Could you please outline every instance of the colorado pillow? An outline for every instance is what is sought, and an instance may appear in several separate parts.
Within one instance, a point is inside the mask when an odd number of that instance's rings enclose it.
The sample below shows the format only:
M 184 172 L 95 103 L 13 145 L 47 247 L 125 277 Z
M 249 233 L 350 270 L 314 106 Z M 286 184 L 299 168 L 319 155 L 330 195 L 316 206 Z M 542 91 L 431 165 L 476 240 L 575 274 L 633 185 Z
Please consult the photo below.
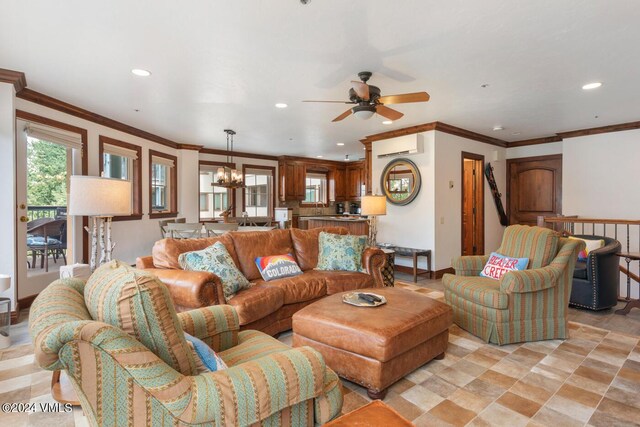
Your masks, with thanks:
M 284 254 L 282 255 L 275 255 L 255 258 L 255 262 L 262 276 L 263 280 L 268 281 L 288 277 L 296 276 L 302 274 L 302 272 L 295 260 L 291 254 Z
M 498 280 L 505 274 L 510 271 L 519 270 L 525 270 L 528 264 L 529 260 L 528 258 L 515 258 L 509 257 L 493 252 L 490 255 L 488 260 L 482 271 L 480 272 L 480 276 Z
M 589 253 L 593 250 L 598 249 L 604 247 L 605 243 L 603 239 L 589 239 L 581 238 L 570 236 L 569 239 L 578 240 L 584 241 L 586 245 L 585 249 L 579 252 L 578 257 L 578 261 L 586 261 Z

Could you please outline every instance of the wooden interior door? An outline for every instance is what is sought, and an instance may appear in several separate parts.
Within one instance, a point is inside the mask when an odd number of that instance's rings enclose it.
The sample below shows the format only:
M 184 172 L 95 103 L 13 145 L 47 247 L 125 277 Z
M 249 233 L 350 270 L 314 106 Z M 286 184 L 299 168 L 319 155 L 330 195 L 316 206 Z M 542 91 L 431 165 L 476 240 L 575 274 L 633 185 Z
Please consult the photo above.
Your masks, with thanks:
M 562 155 L 545 156 L 511 159 L 507 161 L 507 171 L 508 175 L 507 186 L 507 203 L 509 220 L 509 224 L 517 224 L 536 225 L 538 216 L 554 216 L 562 213 Z
M 461 214 L 462 218 L 462 232 L 461 255 L 473 255 L 484 254 L 484 177 L 483 173 L 484 167 L 484 156 L 463 152 L 462 155 L 462 210 Z

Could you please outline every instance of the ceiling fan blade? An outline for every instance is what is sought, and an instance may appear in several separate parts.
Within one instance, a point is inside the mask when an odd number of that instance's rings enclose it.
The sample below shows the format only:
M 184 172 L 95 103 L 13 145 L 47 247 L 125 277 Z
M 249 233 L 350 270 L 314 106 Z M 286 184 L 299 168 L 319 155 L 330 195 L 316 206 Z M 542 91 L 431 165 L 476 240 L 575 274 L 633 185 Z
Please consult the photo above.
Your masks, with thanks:
M 360 98 L 366 101 L 370 99 L 370 94 L 368 85 L 362 82 L 355 81 L 351 81 L 354 90 L 358 96 Z
M 378 99 L 379 102 L 383 104 L 396 104 L 405 103 L 422 102 L 426 102 L 430 100 L 430 95 L 426 92 L 419 92 L 415 93 L 411 93 L 394 95 L 383 96 Z
M 376 112 L 380 115 L 390 120 L 394 121 L 400 119 L 404 114 L 400 112 L 387 107 L 383 105 L 376 105 Z
M 355 102 L 347 101 L 334 101 L 316 100 L 304 100 L 301 102 L 305 102 L 324 103 L 331 103 L 350 104 L 355 104 Z
M 331 121 L 334 122 L 340 121 L 352 114 L 352 110 L 350 109 L 349 109 Z

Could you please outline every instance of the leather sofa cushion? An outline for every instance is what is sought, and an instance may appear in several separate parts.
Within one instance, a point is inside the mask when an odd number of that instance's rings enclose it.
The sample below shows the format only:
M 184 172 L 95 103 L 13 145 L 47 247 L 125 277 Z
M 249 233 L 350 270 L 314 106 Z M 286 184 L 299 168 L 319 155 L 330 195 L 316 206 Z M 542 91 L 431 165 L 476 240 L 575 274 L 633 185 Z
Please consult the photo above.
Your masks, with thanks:
M 586 280 L 588 280 L 587 271 L 587 265 L 585 262 L 577 261 L 575 267 L 573 275 L 574 279 L 575 278 Z
M 267 316 L 282 307 L 284 303 L 284 291 L 277 287 L 261 285 L 255 285 L 248 289 L 242 290 L 226 302 L 235 308 L 238 315 L 240 325 L 244 325 L 255 321 Z
M 276 287 L 282 290 L 284 294 L 284 304 L 292 304 L 307 301 L 325 296 L 327 294 L 326 285 L 326 277 L 318 272 L 311 270 L 300 275 L 266 282 L 262 280 L 255 283 L 258 285 Z
M 196 251 L 204 249 L 219 241 L 224 244 L 236 265 L 238 265 L 238 257 L 235 251 L 233 243 L 229 235 L 227 234 L 222 236 L 206 238 L 180 239 L 175 239 L 167 238 L 156 241 L 152 249 L 153 263 L 156 268 L 175 269 L 181 269 L 178 260 L 180 254 L 187 252 Z
M 295 254 L 298 264 L 303 271 L 314 269 L 318 265 L 319 248 L 318 244 L 320 232 L 324 232 L 343 235 L 348 234 L 348 230 L 343 227 L 321 227 L 308 230 L 305 230 L 293 228 L 291 230 L 291 239 L 295 250 Z
M 351 290 L 375 287 L 375 282 L 374 277 L 368 274 L 358 272 L 340 271 L 316 271 L 319 275 L 323 276 L 326 282 L 326 293 L 329 295 L 350 290 Z
M 237 265 L 243 274 L 248 280 L 253 281 L 261 278 L 261 274 L 255 263 L 255 258 L 265 256 L 286 254 L 289 253 L 294 254 L 294 249 L 292 244 L 289 230 L 273 230 L 268 232 L 231 232 L 226 234 L 231 237 L 233 242 L 238 261 Z
M 330 346 L 385 362 L 411 349 L 448 329 L 452 322 L 452 309 L 446 304 L 413 292 L 396 288 L 386 287 L 369 290 L 386 297 L 388 304 L 375 308 L 361 308 L 342 303 L 342 293 L 326 297 L 304 308 L 293 315 L 293 333 Z

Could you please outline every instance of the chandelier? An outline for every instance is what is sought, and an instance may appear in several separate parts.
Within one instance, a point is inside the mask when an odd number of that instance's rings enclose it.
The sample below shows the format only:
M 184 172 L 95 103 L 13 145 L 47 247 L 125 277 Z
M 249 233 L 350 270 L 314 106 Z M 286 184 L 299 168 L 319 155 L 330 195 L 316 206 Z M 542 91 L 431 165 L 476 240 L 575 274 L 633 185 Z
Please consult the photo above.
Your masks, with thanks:
M 218 186 L 228 188 L 240 188 L 244 187 L 243 176 L 241 172 L 228 166 L 218 168 L 215 182 L 212 183 L 212 186 Z M 236 132 L 230 129 L 226 129 L 223 131 L 227 134 L 226 139 L 226 148 L 227 154 L 226 163 L 233 164 L 233 139 Z

